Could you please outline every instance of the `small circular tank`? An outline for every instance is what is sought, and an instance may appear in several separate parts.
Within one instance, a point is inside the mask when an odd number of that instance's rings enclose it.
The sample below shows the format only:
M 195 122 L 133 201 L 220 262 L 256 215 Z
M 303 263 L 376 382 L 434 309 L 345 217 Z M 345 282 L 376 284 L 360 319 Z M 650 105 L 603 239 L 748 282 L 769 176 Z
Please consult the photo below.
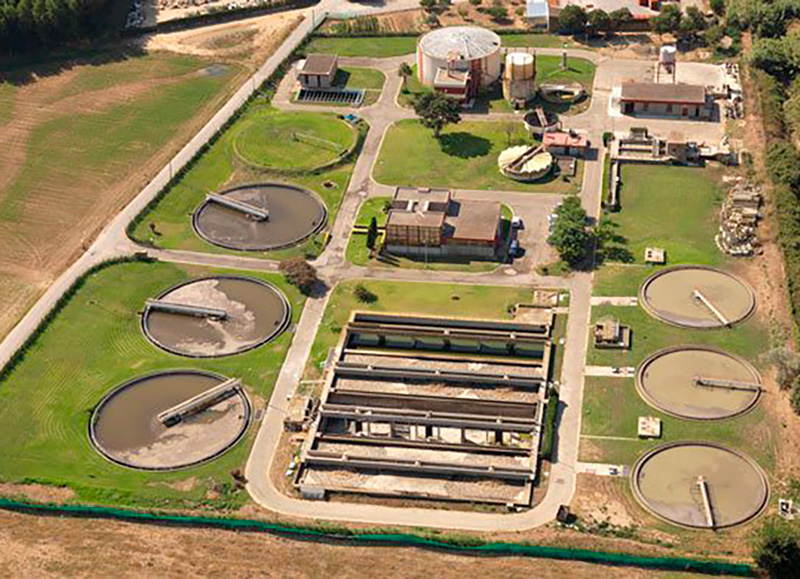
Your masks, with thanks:
M 529 80 L 533 78 L 535 71 L 533 54 L 519 53 L 509 53 L 506 57 L 505 66 L 506 66 L 504 78 L 514 81 Z

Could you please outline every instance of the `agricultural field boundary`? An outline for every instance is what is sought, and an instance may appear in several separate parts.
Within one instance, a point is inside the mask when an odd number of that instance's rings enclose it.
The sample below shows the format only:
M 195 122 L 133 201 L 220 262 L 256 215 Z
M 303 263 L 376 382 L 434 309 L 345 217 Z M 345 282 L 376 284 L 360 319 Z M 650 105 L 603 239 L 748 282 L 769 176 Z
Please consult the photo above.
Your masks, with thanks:
M 111 519 L 127 522 L 201 528 L 214 528 L 233 531 L 263 532 L 318 541 L 332 541 L 380 546 L 414 547 L 449 551 L 471 555 L 515 556 L 576 561 L 598 564 L 695 573 L 749 577 L 754 575 L 754 569 L 748 564 L 719 562 L 677 557 L 646 557 L 618 553 L 502 542 L 485 542 L 473 537 L 445 537 L 434 539 L 398 532 L 362 532 L 343 528 L 307 527 L 278 524 L 258 520 L 223 517 L 205 517 L 189 515 L 174 515 L 115 508 L 74 504 L 40 504 L 4 498 L 0 498 L 0 509 L 40 515 Z

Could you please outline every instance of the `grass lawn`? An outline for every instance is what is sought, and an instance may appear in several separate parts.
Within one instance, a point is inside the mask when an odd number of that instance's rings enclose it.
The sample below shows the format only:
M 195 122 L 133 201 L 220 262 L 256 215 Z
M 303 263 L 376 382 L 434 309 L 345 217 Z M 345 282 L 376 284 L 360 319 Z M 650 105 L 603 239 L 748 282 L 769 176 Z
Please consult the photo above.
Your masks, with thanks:
M 306 53 L 331 53 L 343 57 L 363 57 L 386 58 L 411 54 L 416 50 L 417 37 L 411 36 L 384 36 L 380 37 L 338 37 L 332 38 L 314 37 L 306 47 Z
M 777 438 L 774 427 L 766 418 L 766 414 L 760 404 L 747 414 L 721 421 L 687 421 L 666 415 L 648 405 L 637 393 L 633 379 L 615 378 L 587 377 L 585 382 L 582 418 L 582 434 L 631 438 L 637 439 L 637 421 L 639 416 L 658 416 L 662 421 L 662 438 L 654 441 L 581 439 L 581 455 L 583 459 L 591 453 L 593 461 L 627 464 L 631 464 L 644 452 L 663 443 L 681 440 L 703 440 L 722 443 L 744 451 L 758 461 L 763 468 L 770 470 L 774 467 L 774 455 Z
M 592 322 L 596 321 L 604 317 L 612 317 L 632 328 L 632 346 L 630 350 L 619 350 L 597 349 L 590 345 L 587 357 L 587 365 L 618 366 L 636 366 L 647 356 L 659 349 L 680 344 L 695 344 L 716 346 L 732 353 L 740 355 L 757 364 L 757 357 L 768 348 L 769 338 L 768 331 L 754 318 L 730 328 L 697 330 L 668 325 L 655 319 L 639 307 L 619 306 L 593 306 L 592 311 Z
M 506 287 L 451 284 L 395 282 L 370 280 L 350 280 L 339 284 L 333 290 L 312 348 L 305 376 L 310 379 L 319 377 L 330 348 L 337 344 L 342 330 L 353 310 L 361 310 L 476 318 L 510 319 L 508 308 L 517 303 L 531 301 L 530 289 L 518 287 Z M 365 286 L 379 298 L 373 303 L 360 303 L 353 294 L 355 286 L 360 283 Z
M 617 247 L 637 263 L 644 263 L 644 250 L 649 246 L 666 248 L 668 264 L 692 263 L 712 265 L 721 265 L 726 259 L 716 246 L 714 240 L 718 225 L 718 213 L 722 195 L 716 170 L 702 168 L 625 164 L 621 173 L 620 211 L 611 215 L 612 221 L 618 225 L 617 233 L 626 240 Z
M 367 236 L 363 233 L 353 233 L 350 237 L 346 251 L 346 259 L 355 265 L 366 266 L 393 267 L 421 269 L 482 272 L 494 270 L 502 264 L 497 261 L 473 260 L 466 259 L 446 258 L 435 260 L 420 258 L 412 258 L 383 253 L 376 257 L 371 257 L 369 249 L 366 245 Z M 379 227 L 385 226 L 388 216 L 384 209 L 385 204 L 392 199 L 388 197 L 379 197 L 369 199 L 362 204 L 355 225 L 368 226 L 374 216 Z M 510 232 L 513 215 L 511 208 L 503 204 L 501 208 L 504 236 Z
M 414 53 L 416 49 L 417 37 L 413 36 L 382 36 L 378 37 L 365 37 L 361 38 L 339 37 L 328 38 L 318 37 L 313 38 L 306 49 L 306 53 L 332 53 L 342 57 L 366 57 L 385 58 L 405 55 Z M 560 48 L 566 43 L 569 48 L 586 48 L 574 42 L 572 38 L 555 35 L 531 33 L 533 34 L 500 34 L 503 46 L 524 47 L 537 47 Z
M 244 183 L 281 181 L 305 187 L 316 192 L 328 207 L 330 224 L 334 222 L 344 192 L 348 185 L 353 165 L 349 163 L 333 169 L 313 174 L 308 173 L 288 176 L 249 166 L 239 160 L 232 147 L 240 124 L 236 124 L 216 141 L 162 199 L 142 217 L 132 233 L 135 239 L 163 248 L 222 253 L 236 253 L 208 243 L 195 234 L 191 224 L 191 214 L 204 200 L 206 193 Z M 296 247 L 283 250 L 264 252 L 247 252 L 256 257 L 261 255 L 276 259 L 297 255 L 316 256 L 323 250 L 325 234 L 324 232 Z M 244 114 L 240 122 L 247 122 L 251 115 L 265 115 L 268 120 L 271 114 L 285 115 L 272 109 L 256 106 Z M 314 113 L 304 113 L 313 118 L 328 119 L 332 117 Z M 157 235 L 152 234 L 150 223 L 156 227 Z M 332 183 L 334 187 L 324 187 L 323 183 Z
M 578 192 L 581 183 L 583 164 L 579 160 L 577 174 L 567 182 L 556 176 L 548 177 L 538 183 L 522 183 L 511 180 L 501 175 L 497 168 L 497 158 L 500 152 L 509 146 L 509 137 L 505 129 L 511 128 L 511 144 L 531 142 L 521 123 L 513 123 L 478 121 L 466 121 L 446 127 L 438 140 L 416 120 L 403 120 L 390 127 L 384 140 L 374 171 L 374 177 L 378 182 L 390 185 L 441 187 L 488 190 L 505 190 L 560 193 Z
M 240 122 L 234 131 L 233 145 L 235 151 L 245 162 L 256 167 L 281 171 L 309 171 L 334 161 L 344 152 L 352 147 L 356 139 L 356 132 L 352 126 L 329 113 L 283 112 L 270 108 L 254 109 L 247 117 Z
M 236 506 L 245 500 L 245 493 L 223 493 L 217 500 L 205 497 L 210 488 L 231 482 L 230 470 L 244 466 L 255 429 L 231 451 L 207 465 L 171 473 L 145 473 L 111 464 L 92 449 L 87 434 L 89 415 L 103 395 L 125 380 L 154 370 L 169 368 L 199 368 L 241 378 L 253 396 L 268 400 L 293 335 L 288 331 L 270 344 L 240 355 L 214 360 L 194 360 L 165 353 L 148 342 L 141 331 L 138 313 L 146 299 L 175 283 L 219 270 L 160 263 L 128 263 L 110 266 L 90 276 L 0 386 L 0 479 L 7 481 L 29 481 L 68 486 L 76 491 L 76 501 L 108 504 L 192 508 L 207 504 L 213 507 Z M 293 321 L 298 321 L 305 299 L 277 274 L 244 273 L 271 282 L 285 293 L 293 308 Z
M 12 118 L 14 109 L 14 98 L 17 91 L 15 86 L 9 83 L 0 83 L 0 126 L 5 125 Z
M 386 80 L 385 74 L 381 71 L 374 69 L 350 67 L 340 67 L 337 73 L 335 81 L 336 86 L 343 88 L 373 90 L 381 91 Z

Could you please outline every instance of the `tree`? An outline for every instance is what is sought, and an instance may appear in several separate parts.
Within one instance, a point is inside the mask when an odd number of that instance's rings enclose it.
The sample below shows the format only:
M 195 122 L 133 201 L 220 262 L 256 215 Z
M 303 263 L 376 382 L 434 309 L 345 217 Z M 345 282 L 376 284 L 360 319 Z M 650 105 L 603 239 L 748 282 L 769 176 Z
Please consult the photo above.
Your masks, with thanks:
M 363 284 L 359 283 L 354 287 L 353 293 L 357 300 L 362 303 L 374 303 L 378 300 L 378 296 Z
M 487 14 L 496 22 L 501 22 L 508 19 L 508 12 L 507 8 L 500 3 L 496 2 L 487 10 Z
M 315 268 L 300 257 L 295 257 L 280 262 L 279 269 L 289 283 L 297 287 L 304 295 L 310 295 L 319 282 L 319 279 Z
M 559 16 L 559 31 L 564 34 L 578 35 L 585 32 L 588 17 L 586 11 L 580 6 L 573 4 L 568 4 L 561 12 Z
M 375 249 L 378 236 L 378 226 L 376 217 L 373 216 L 371 220 L 368 228 L 366 242 L 366 246 L 371 250 Z
M 695 6 L 690 6 L 686 8 L 686 13 L 681 19 L 679 26 L 679 32 L 682 37 L 693 42 L 695 41 L 699 33 L 706 28 L 706 23 L 705 18 L 701 11 Z
M 769 144 L 767 148 L 766 161 L 766 166 L 771 178 L 776 182 L 789 185 L 795 187 L 800 186 L 800 155 L 792 143 L 785 141 L 777 141 Z
M 434 130 L 433 131 L 434 137 L 438 139 L 444 127 L 450 124 L 456 124 L 461 121 L 460 112 L 460 104 L 456 99 L 439 93 L 424 93 L 417 98 L 414 103 L 414 109 L 424 127 Z
M 770 577 L 781 578 L 796 577 L 798 569 L 800 569 L 800 545 L 797 532 L 786 522 L 770 518 L 763 526 L 756 537 L 753 554 L 755 560 L 759 567 L 768 573 Z
M 725 0 L 710 0 L 709 5 L 712 11 L 718 16 L 724 16 L 725 12 Z
M 482 0 L 469 0 L 470 4 L 477 7 L 478 6 L 480 6 L 482 2 Z
M 420 0 L 419 3 L 422 8 L 427 12 L 431 12 L 436 6 L 437 2 L 436 0 Z
M 398 74 L 402 79 L 402 90 L 404 93 L 408 93 L 407 84 L 408 78 L 413 74 L 413 70 L 409 64 L 403 61 L 398 68 Z
M 611 19 L 611 24 L 614 31 L 620 30 L 630 22 L 633 20 L 633 16 L 631 12 L 628 8 L 621 8 L 611 12 L 609 15 Z
M 652 18 L 651 21 L 654 31 L 661 35 L 669 33 L 677 33 L 679 29 L 682 17 L 680 9 L 676 4 L 667 4 L 658 15 Z
M 589 12 L 587 22 L 589 28 L 594 36 L 600 33 L 607 34 L 612 32 L 613 30 L 612 20 L 608 13 L 600 9 L 596 9 Z
M 594 242 L 593 236 L 587 227 L 587 215 L 581 204 L 579 197 L 575 195 L 567 196 L 555 212 L 556 217 L 548 242 L 556 248 L 561 259 L 571 267 L 576 267 L 584 263 L 590 255 Z
M 792 390 L 791 395 L 791 404 L 793 409 L 796 414 L 800 415 L 800 376 L 797 376 L 793 382 Z
M 796 75 L 800 58 L 795 58 L 794 53 L 790 48 L 789 44 L 782 39 L 764 38 L 759 38 L 754 44 L 751 57 L 751 61 L 754 66 L 781 80 L 786 81 L 793 79 Z

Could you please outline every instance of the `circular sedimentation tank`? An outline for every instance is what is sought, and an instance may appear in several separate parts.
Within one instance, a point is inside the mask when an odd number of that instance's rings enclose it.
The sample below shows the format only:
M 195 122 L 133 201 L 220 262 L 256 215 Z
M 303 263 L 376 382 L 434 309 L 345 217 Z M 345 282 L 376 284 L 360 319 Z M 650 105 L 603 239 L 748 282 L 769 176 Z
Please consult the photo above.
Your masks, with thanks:
M 750 316 L 755 309 L 755 296 L 748 284 L 736 276 L 720 270 L 704 266 L 691 265 L 665 268 L 647 278 L 640 287 L 639 298 L 642 305 L 651 315 L 665 322 L 678 326 L 696 328 L 717 328 L 741 322 Z
M 704 442 L 678 442 L 657 447 L 640 458 L 634 466 L 631 481 L 633 492 L 639 502 L 654 515 L 673 524 L 694 528 L 723 528 L 743 523 L 757 516 L 767 504 L 769 493 L 768 483 L 765 475 L 757 463 L 745 454 L 723 446 Z
M 226 313 L 224 318 L 198 316 L 169 312 L 146 303 L 142 318 L 142 327 L 145 334 L 155 345 L 171 353 L 194 358 L 217 357 L 241 353 L 259 346 L 276 338 L 286 329 L 291 318 L 291 307 L 282 292 L 268 283 L 256 279 L 236 276 L 216 276 L 191 280 L 170 288 L 155 298 L 159 302 L 217 310 Z
M 525 114 L 523 122 L 525 127 L 529 133 L 535 136 L 541 137 L 549 130 L 555 129 L 558 125 L 558 115 L 550 111 L 542 111 L 546 123 L 543 127 L 538 113 L 534 110 Z
M 137 377 L 112 390 L 97 406 L 90 420 L 89 431 L 90 440 L 98 452 L 117 464 L 141 470 L 173 470 L 200 464 L 221 455 L 241 439 L 250 423 L 251 405 L 245 392 L 240 388 L 230 391 L 227 396 L 169 426 L 162 423 L 158 415 L 226 381 L 224 376 L 207 372 L 191 370 L 173 370 Z
M 744 359 L 714 348 L 702 346 L 685 346 L 662 349 L 649 357 L 639 366 L 636 378 L 636 386 L 639 393 L 646 402 L 660 411 L 680 418 L 698 420 L 708 420 L 728 418 L 745 412 L 756 404 L 760 396 L 761 378 L 757 370 Z
M 193 216 L 193 226 L 198 235 L 212 244 L 229 249 L 245 251 L 262 251 L 280 249 L 298 245 L 321 230 L 327 222 L 327 207 L 314 193 L 302 188 L 280 183 L 266 183 L 241 186 L 223 191 L 217 195 L 269 212 L 266 220 L 259 220 L 243 212 L 208 199 L 198 207 Z
M 571 104 L 580 100 L 585 96 L 586 92 L 584 88 L 580 83 L 562 84 L 556 84 L 546 83 L 539 86 L 539 91 L 541 96 L 545 101 L 556 104 Z
M 531 182 L 539 180 L 550 174 L 555 160 L 552 155 L 540 147 L 533 147 L 526 145 L 510 147 L 501 152 L 498 157 L 498 168 L 503 176 L 522 182 Z

